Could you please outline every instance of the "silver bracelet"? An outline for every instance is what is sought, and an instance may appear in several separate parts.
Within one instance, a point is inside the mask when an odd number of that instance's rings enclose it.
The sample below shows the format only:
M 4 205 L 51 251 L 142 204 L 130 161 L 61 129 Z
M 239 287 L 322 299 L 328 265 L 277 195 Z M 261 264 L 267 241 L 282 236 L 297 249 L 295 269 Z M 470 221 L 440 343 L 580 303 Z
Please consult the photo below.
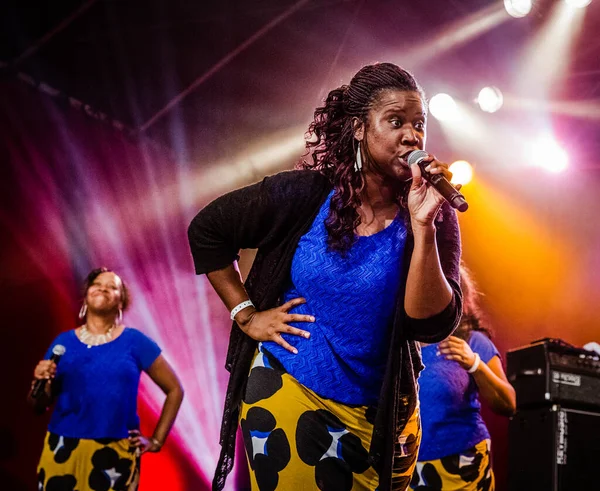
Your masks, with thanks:
M 471 374 L 475 372 L 476 372 L 479 367 L 481 359 L 478 353 L 474 353 L 475 359 L 473 365 L 466 371 Z
M 254 305 L 251 300 L 247 300 L 242 302 L 236 306 L 231 310 L 230 316 L 231 320 L 234 320 L 235 316 L 242 310 L 246 308 L 251 306 L 254 307 Z

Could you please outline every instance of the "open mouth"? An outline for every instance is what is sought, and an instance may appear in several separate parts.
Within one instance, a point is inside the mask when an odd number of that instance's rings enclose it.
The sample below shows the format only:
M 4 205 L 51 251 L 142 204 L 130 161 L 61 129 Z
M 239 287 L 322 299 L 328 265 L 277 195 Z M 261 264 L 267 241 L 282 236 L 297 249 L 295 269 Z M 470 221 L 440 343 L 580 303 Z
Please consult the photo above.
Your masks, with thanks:
M 406 153 L 399 157 L 398 158 L 401 164 L 405 167 L 410 168 L 410 167 L 407 161 L 407 157 L 410 153 L 411 152 L 406 152 Z
M 402 165 L 408 168 L 410 168 L 410 166 L 408 162 L 408 158 L 411 153 L 415 151 L 415 149 L 413 149 L 407 151 L 399 157 L 399 159 Z

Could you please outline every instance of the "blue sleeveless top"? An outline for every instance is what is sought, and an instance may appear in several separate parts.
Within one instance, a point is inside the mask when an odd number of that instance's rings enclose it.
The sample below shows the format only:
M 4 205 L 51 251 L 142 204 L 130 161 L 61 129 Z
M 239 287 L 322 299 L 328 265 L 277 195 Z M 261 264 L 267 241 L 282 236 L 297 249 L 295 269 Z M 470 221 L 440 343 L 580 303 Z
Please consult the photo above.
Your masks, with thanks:
M 305 297 L 306 303 L 291 309 L 293 313 L 315 315 L 315 323 L 291 323 L 296 326 L 311 333 L 310 339 L 284 334 L 285 341 L 299 350 L 295 355 L 273 342 L 264 342 L 262 347 L 275 356 L 293 377 L 320 396 L 347 404 L 368 405 L 377 403 L 387 361 L 390 329 L 402 272 L 403 254 L 407 233 L 403 218 L 399 214 L 387 228 L 371 236 L 360 236 L 345 256 L 327 249 L 327 233 L 324 222 L 329 213 L 332 191 L 321 207 L 310 229 L 300 240 L 295 253 L 291 269 L 291 283 L 284 295 L 284 302 L 296 297 Z

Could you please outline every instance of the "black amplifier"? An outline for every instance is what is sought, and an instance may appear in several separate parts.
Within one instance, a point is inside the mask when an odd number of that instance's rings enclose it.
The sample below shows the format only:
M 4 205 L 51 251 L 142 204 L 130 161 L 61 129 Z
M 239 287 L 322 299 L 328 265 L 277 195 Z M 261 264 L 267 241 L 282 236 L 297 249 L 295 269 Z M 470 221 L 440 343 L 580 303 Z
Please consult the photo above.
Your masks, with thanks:
M 600 487 L 597 470 L 600 459 L 600 413 L 564 408 L 558 405 L 520 410 L 509 422 L 509 431 L 508 490 L 513 491 L 598 491 Z
M 530 345 L 507 351 L 507 375 L 516 392 L 518 408 L 552 404 L 558 403 L 571 408 L 600 408 L 600 355 L 568 344 L 561 340 L 547 338 L 534 342 Z

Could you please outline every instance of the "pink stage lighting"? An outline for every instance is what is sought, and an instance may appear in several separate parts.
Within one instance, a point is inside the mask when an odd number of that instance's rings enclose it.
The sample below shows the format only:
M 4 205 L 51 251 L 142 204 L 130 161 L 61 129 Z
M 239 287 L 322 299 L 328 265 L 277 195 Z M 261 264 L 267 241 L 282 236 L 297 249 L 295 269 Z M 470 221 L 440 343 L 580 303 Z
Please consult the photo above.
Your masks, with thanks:
M 533 165 L 541 167 L 551 172 L 557 173 L 565 170 L 568 166 L 569 161 L 567 152 L 551 137 L 542 137 L 534 142 L 531 152 L 531 162 Z
M 429 105 L 429 109 L 432 115 L 437 119 L 441 121 L 457 121 L 461 119 L 461 114 L 457 104 L 453 98 L 449 95 L 444 93 L 440 93 L 433 96 L 430 100 Z
M 570 6 L 576 8 L 583 8 L 587 6 L 591 3 L 591 0 L 565 0 L 566 3 Z
M 529 14 L 532 8 L 532 0 L 504 0 L 504 5 L 506 10 L 509 15 L 516 18 L 520 18 L 525 16 Z

